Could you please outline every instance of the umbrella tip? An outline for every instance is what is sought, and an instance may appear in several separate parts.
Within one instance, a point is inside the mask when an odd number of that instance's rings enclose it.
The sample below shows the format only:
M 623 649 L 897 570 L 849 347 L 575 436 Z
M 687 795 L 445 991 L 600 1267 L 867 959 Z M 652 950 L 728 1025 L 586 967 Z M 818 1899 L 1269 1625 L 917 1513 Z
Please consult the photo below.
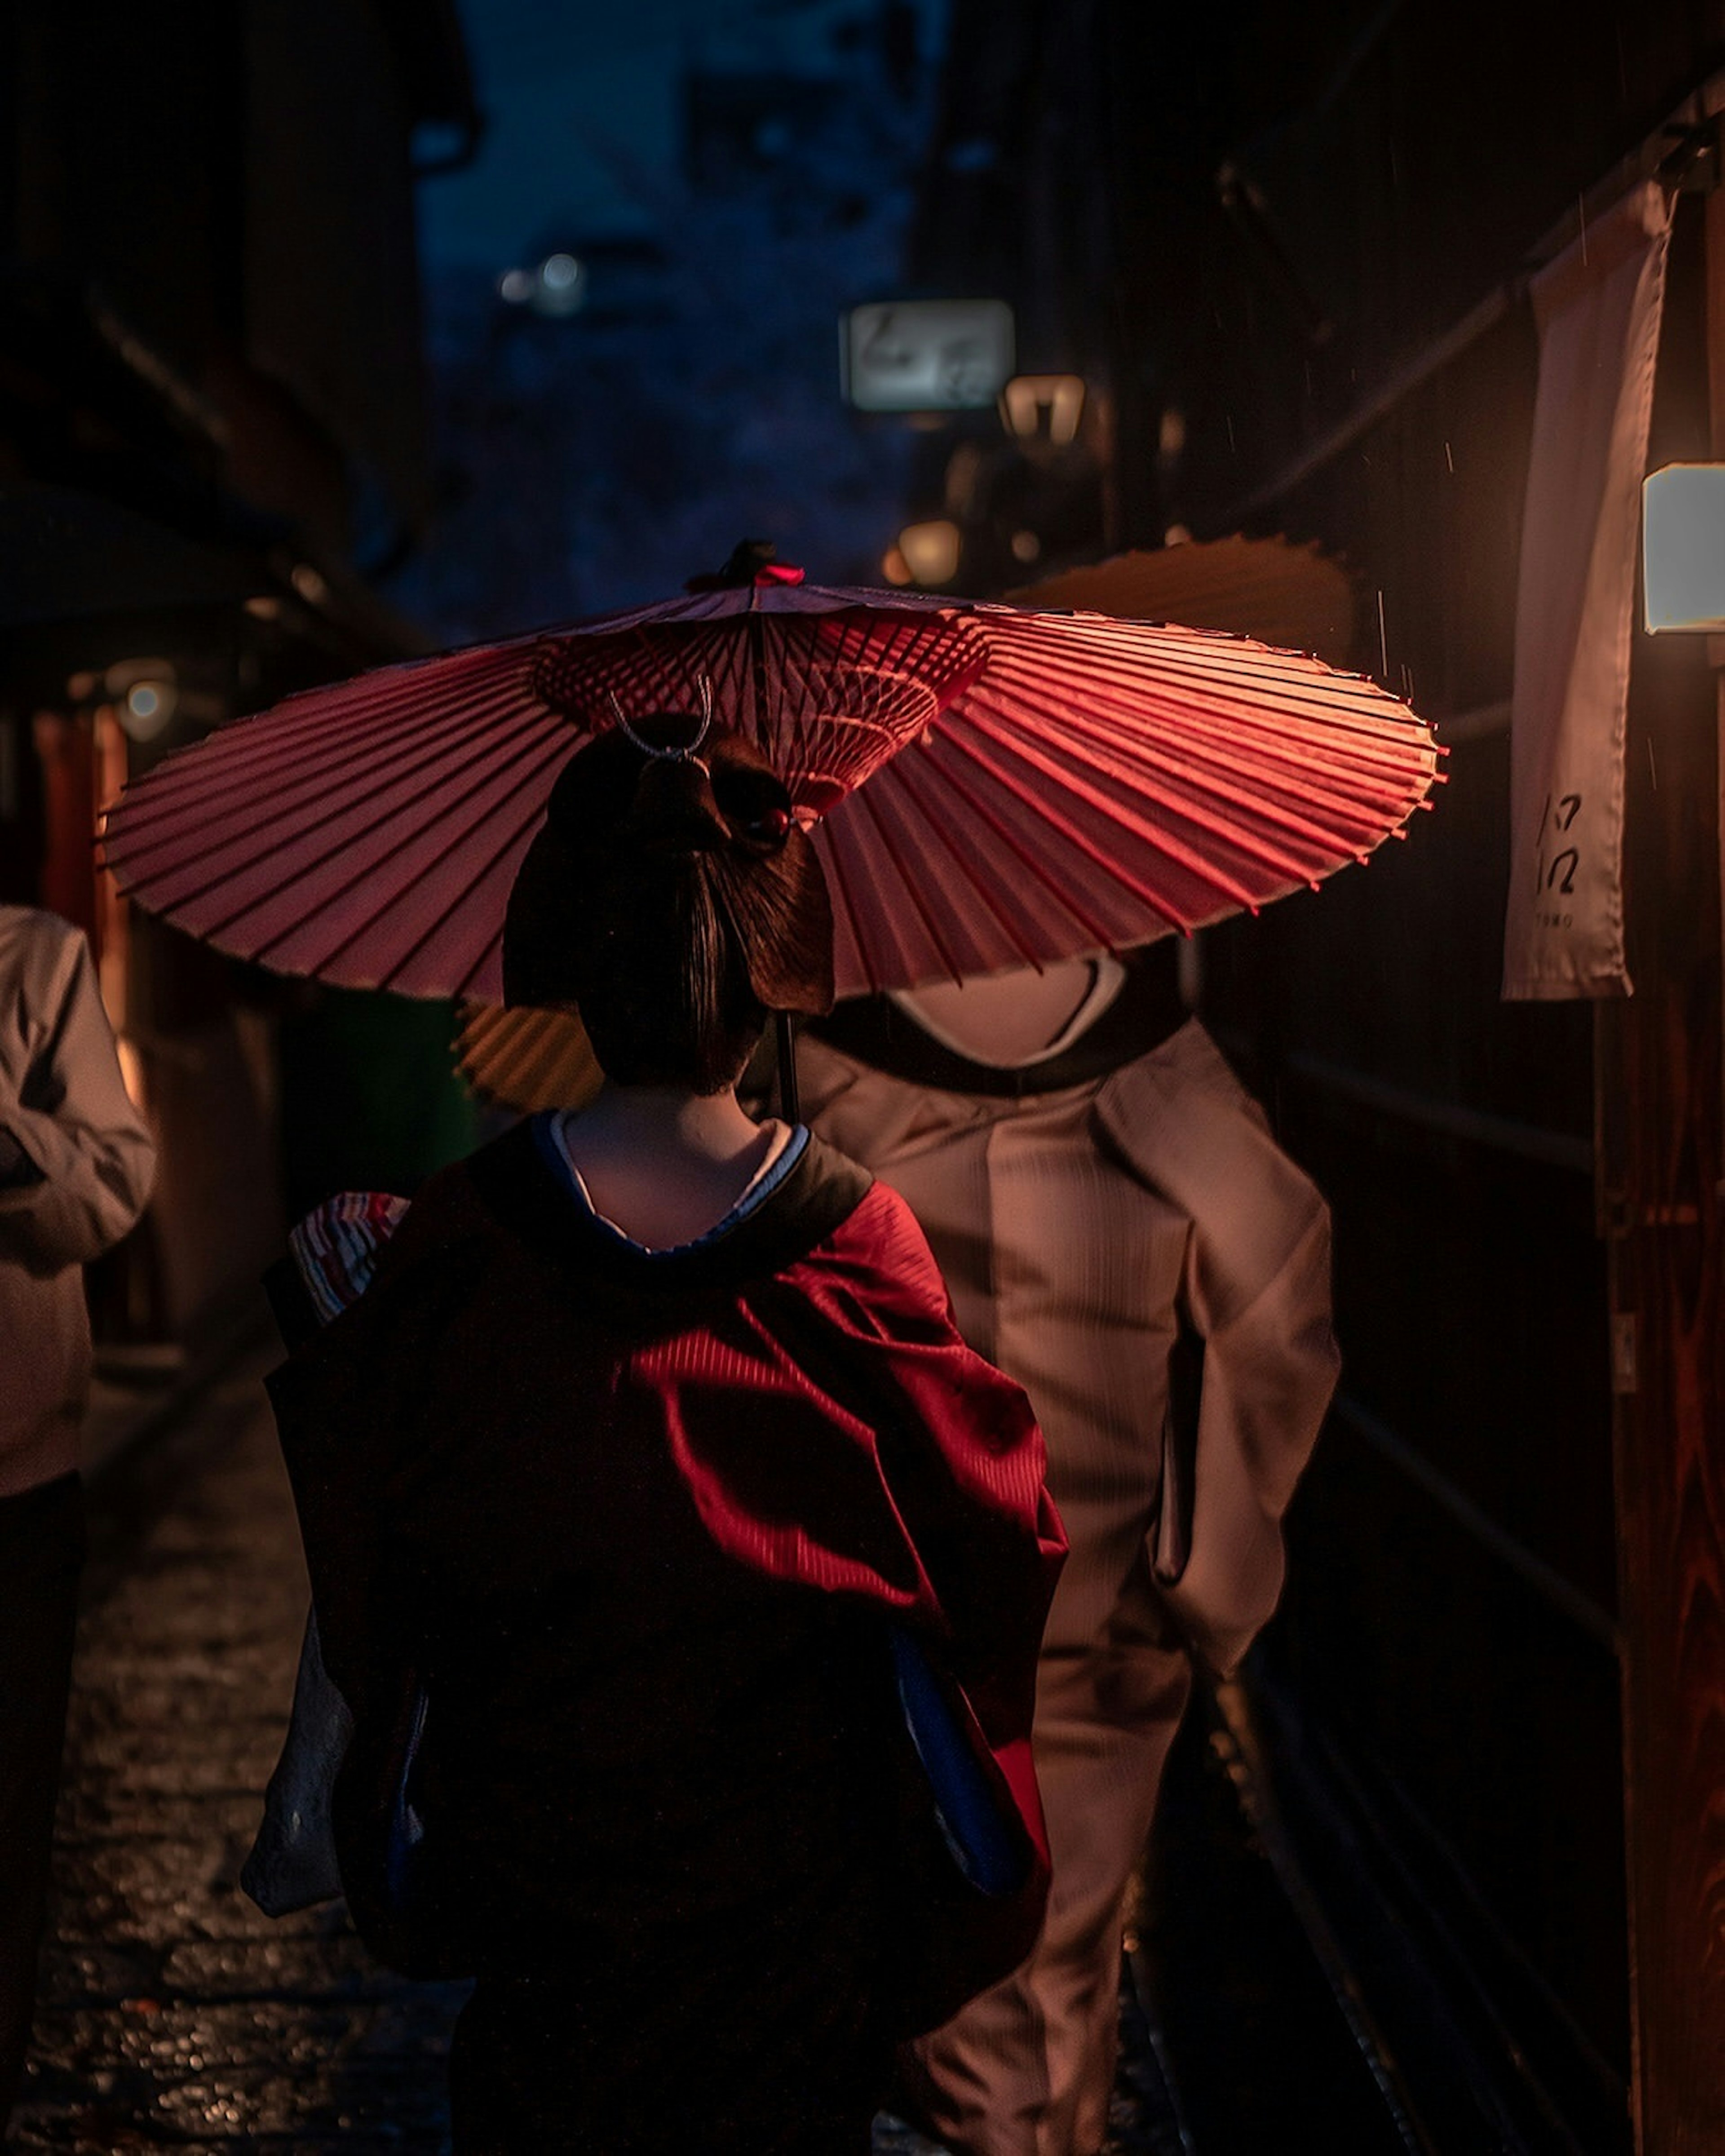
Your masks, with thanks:
M 777 547 L 769 540 L 745 538 L 737 542 L 724 566 L 716 572 L 701 573 L 687 579 L 685 588 L 691 593 L 733 588 L 745 588 L 761 583 L 801 583 L 803 573 L 802 569 L 777 563 Z

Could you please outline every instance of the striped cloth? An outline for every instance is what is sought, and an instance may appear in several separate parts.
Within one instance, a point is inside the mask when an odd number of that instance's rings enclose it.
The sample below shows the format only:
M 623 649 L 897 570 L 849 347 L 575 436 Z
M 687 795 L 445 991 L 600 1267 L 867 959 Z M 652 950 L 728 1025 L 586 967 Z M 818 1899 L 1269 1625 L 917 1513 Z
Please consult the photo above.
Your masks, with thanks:
M 292 1258 L 321 1322 L 327 1322 L 354 1302 L 371 1282 L 379 1254 L 408 1211 L 408 1201 L 383 1192 L 344 1192 L 322 1203 L 290 1232 L 289 1243 Z

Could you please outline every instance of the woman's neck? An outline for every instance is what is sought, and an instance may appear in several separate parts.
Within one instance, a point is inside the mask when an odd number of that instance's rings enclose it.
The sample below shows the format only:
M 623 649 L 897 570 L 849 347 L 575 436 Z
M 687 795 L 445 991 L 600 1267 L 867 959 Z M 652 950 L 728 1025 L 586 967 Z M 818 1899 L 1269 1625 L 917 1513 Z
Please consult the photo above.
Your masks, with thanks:
M 733 1089 L 702 1096 L 682 1088 L 617 1086 L 608 1081 L 588 1107 L 563 1119 L 562 1135 L 568 1154 L 597 1210 L 633 1239 L 651 1248 L 666 1248 L 695 1240 L 726 1217 L 762 1168 L 783 1134 L 782 1125 L 755 1123 L 738 1105 Z
M 583 1145 L 605 1149 L 662 1148 L 685 1157 L 726 1163 L 759 1139 L 762 1128 L 742 1111 L 732 1088 L 705 1096 L 677 1086 L 621 1086 L 607 1079 L 591 1103 L 566 1126 L 572 1141 L 578 1131 Z

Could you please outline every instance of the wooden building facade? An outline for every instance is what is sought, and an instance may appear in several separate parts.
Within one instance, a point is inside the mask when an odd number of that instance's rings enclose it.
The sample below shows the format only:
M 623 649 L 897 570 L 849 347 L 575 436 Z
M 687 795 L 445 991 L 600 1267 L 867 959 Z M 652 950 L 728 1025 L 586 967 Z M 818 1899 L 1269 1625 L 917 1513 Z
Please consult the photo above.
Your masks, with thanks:
M 444 157 L 475 142 L 479 125 L 457 18 L 448 0 L 245 0 L 245 4 L 58 6 L 10 0 L 0 10 L 0 896 L 49 906 L 90 932 L 128 1073 L 161 1142 L 157 1191 L 140 1230 L 91 1276 L 99 1338 L 194 1345 L 250 1291 L 281 1230 L 283 1075 L 277 1045 L 295 1007 L 269 983 L 127 911 L 95 865 L 100 811 L 127 778 L 213 724 L 413 645 L 369 588 L 424 522 L 430 495 L 414 198 L 429 138 Z
M 1648 469 L 1725 448 L 1724 198 L 1717 193 L 1725 19 L 1716 7 L 1350 5 L 1337 3 L 1169 30 L 1162 9 L 1112 6 L 1103 23 L 1119 255 L 1110 376 L 1119 399 L 1121 539 L 1277 531 L 1320 542 L 1356 576 L 1362 601 L 1358 664 L 1411 699 L 1449 744 L 1448 784 L 1404 844 L 1322 891 L 1204 937 L 1204 1009 L 1334 1204 L 1343 1387 L 1321 1455 L 1295 1507 L 1290 1599 L 1255 1676 L 1280 1797 L 1419 2131 L 1436 2147 L 1692 2153 L 1725 2148 L 1725 1464 L 1720 1447 L 1721 1132 L 1718 680 L 1707 639 L 1635 640 L 1629 697 L 1625 869 L 1630 998 L 1595 1003 L 1502 1001 L 1517 568 L 1540 355 L 1528 285 L 1641 179 L 1656 176 L 1675 198 Z
M 1680 2156 L 1725 2149 L 1725 1460 L 1721 1435 L 1720 645 L 1635 634 L 1625 770 L 1628 997 L 1595 1003 L 1502 1000 L 1517 580 L 1540 357 L 1531 280 L 1649 177 L 1670 191 L 1673 220 L 1647 465 L 1725 455 L 1725 198 L 1718 184 L 1725 15 L 1716 2 L 1331 0 L 1199 10 L 1154 0 L 955 0 L 951 88 L 925 187 L 915 273 L 1013 299 L 1045 364 L 1086 375 L 1107 476 L 1091 552 L 1247 532 L 1316 542 L 1356 580 L 1356 664 L 1412 701 L 1448 746 L 1448 783 L 1403 844 L 1323 888 L 1199 937 L 1199 1009 L 1333 1203 L 1343 1391 L 1292 1516 L 1290 1591 L 1239 1701 L 1291 1887 L 1405 2146 Z

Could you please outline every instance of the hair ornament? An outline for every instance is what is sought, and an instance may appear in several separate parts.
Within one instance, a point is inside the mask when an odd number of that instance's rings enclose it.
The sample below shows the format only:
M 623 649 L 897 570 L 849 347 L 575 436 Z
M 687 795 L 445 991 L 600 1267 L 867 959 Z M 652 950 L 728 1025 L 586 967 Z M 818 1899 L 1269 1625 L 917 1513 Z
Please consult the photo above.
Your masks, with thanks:
M 713 702 L 710 677 L 703 674 L 699 677 L 701 706 L 701 723 L 693 739 L 684 746 L 657 747 L 638 733 L 626 717 L 614 690 L 607 691 L 617 726 L 631 744 L 651 760 L 676 762 L 691 762 L 706 772 L 709 768 L 698 752 L 707 737 L 712 724 Z

